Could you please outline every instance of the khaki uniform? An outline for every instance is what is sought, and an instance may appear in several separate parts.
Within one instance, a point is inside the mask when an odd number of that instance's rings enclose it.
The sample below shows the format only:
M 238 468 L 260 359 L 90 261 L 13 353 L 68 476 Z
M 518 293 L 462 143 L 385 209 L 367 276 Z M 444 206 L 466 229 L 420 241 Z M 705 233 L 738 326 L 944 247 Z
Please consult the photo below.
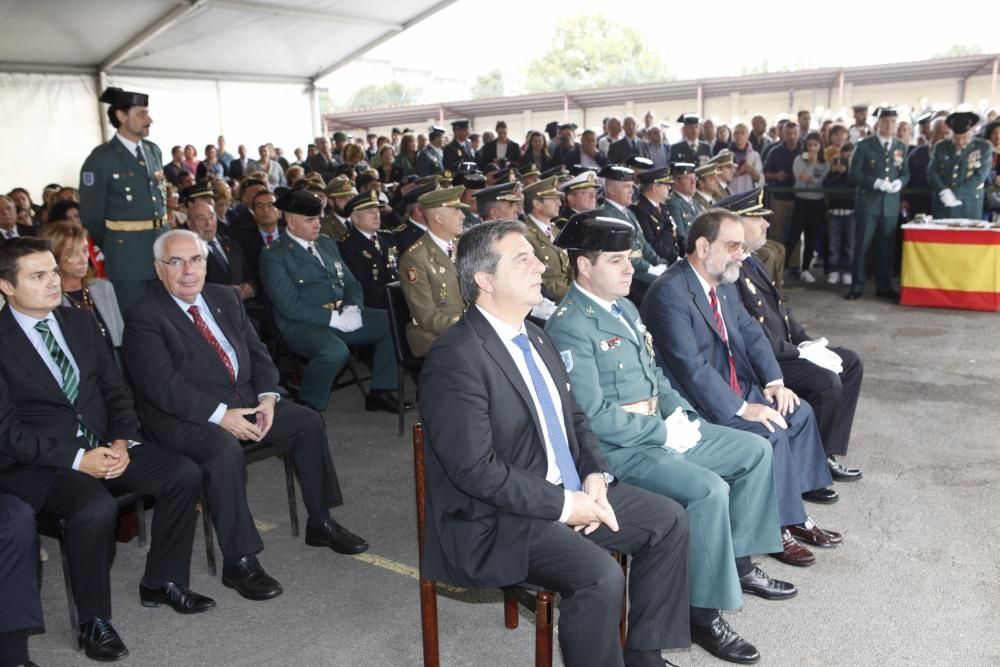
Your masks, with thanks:
M 399 260 L 399 270 L 401 287 L 410 310 L 411 320 L 407 325 L 407 340 L 413 354 L 418 357 L 426 354 L 438 336 L 459 320 L 466 308 L 461 295 L 456 268 L 454 264 L 429 235 L 426 234 L 409 247 Z
M 528 230 L 527 238 L 534 249 L 536 256 L 545 266 L 545 270 L 542 276 L 543 286 L 546 297 L 557 303 L 564 298 L 572 283 L 570 263 L 568 254 L 565 250 L 554 245 L 554 238 L 550 238 L 529 218 L 525 223 Z M 553 234 L 559 232 L 553 226 Z

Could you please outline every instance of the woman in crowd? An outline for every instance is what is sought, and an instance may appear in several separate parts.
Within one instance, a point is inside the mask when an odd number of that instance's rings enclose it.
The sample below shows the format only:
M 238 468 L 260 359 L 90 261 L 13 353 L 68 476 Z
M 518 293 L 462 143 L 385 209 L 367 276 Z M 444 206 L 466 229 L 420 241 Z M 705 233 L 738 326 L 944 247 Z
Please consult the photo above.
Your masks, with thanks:
M 210 181 L 215 179 L 224 177 L 224 167 L 217 157 L 217 151 L 216 146 L 212 144 L 208 144 L 205 148 L 205 159 L 199 165 L 199 170 L 204 169 L 206 173 L 206 177 Z M 202 180 L 200 175 L 197 180 Z
M 912 126 L 910 122 L 904 120 L 900 120 L 897 125 L 896 137 L 907 146 L 907 153 L 911 152 L 916 147 L 912 142 Z
M 731 142 L 731 133 L 729 127 L 725 125 L 720 125 L 716 131 L 716 139 L 712 151 L 713 155 L 717 154 L 721 151 L 730 148 Z
M 88 235 L 82 227 L 65 221 L 49 223 L 43 229 L 39 237 L 48 239 L 52 244 L 62 282 L 63 305 L 90 312 L 109 347 L 116 348 L 121 345 L 124 326 L 113 287 L 109 281 L 94 277 L 90 269 L 88 249 Z
M 392 175 L 392 180 L 396 182 L 400 182 L 407 176 L 417 174 L 416 164 L 417 154 L 417 147 L 416 140 L 413 134 L 408 133 L 403 135 L 400 141 L 400 148 L 393 164 Z
M 807 134 L 804 143 L 804 151 L 795 158 L 793 164 L 795 199 L 790 237 L 786 243 L 786 264 L 791 259 L 793 250 L 799 245 L 800 236 L 804 235 L 802 250 L 800 279 L 806 283 L 815 283 L 815 278 L 809 270 L 813 259 L 818 236 L 822 230 L 825 220 L 825 208 L 824 193 L 811 191 L 822 187 L 823 180 L 830 168 L 823 151 L 822 139 L 818 132 L 812 131 Z
M 173 229 L 182 228 L 186 223 L 187 218 L 186 213 L 180 210 L 180 197 L 177 187 L 171 184 L 167 184 L 165 201 L 166 207 L 166 217 L 163 223 Z
M 760 154 L 755 151 L 749 141 L 750 134 L 749 127 L 743 122 L 736 124 L 733 129 L 733 139 L 731 149 L 734 155 L 734 163 L 736 167 L 735 175 L 729 186 L 730 193 L 734 195 L 744 193 L 764 185 L 763 166 Z
M 193 145 L 189 144 L 184 147 L 184 159 L 182 162 L 183 168 L 193 175 L 197 173 L 197 168 L 198 164 L 196 148 Z
M 365 160 L 365 152 L 362 147 L 354 143 L 350 143 L 344 147 L 342 156 L 345 165 L 351 169 L 356 174 L 359 169 L 364 170 L 368 166 Z
M 547 143 L 542 133 L 537 131 L 531 131 L 528 136 L 527 146 L 521 158 L 518 166 L 522 170 L 532 164 L 536 165 L 539 171 L 544 171 L 551 166 L 551 157 L 549 154 Z
M 391 144 L 388 143 L 380 147 L 375 157 L 372 158 L 371 165 L 378 172 L 380 181 L 384 183 L 392 181 L 392 171 L 395 154 Z
M 846 141 L 847 129 L 841 124 L 836 129 L 843 130 L 844 140 L 837 149 L 838 153 L 831 156 L 829 146 L 826 153 L 830 169 L 822 181 L 823 188 L 834 189 L 829 193 L 827 235 L 827 267 L 829 271 L 827 278 L 828 283 L 850 285 L 852 281 L 851 266 L 854 244 L 854 213 L 855 197 L 849 177 L 849 167 L 854 145 Z M 832 138 L 835 132 L 830 132 Z
M 79 203 L 67 200 L 54 203 L 50 213 L 49 218 L 50 222 L 45 226 L 58 223 L 65 223 L 83 229 L 82 219 L 79 210 Z M 88 235 L 86 240 L 88 257 L 92 272 L 97 278 L 105 278 L 105 266 L 103 253 Z

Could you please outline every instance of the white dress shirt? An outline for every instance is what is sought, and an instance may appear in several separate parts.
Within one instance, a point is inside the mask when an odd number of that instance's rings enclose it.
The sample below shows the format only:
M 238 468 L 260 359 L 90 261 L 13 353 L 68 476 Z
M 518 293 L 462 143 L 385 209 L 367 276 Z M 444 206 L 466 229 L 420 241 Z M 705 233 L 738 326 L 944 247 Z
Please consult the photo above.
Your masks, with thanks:
M 451 258 L 454 253 L 454 240 L 450 241 L 446 241 L 438 237 L 428 229 L 425 233 L 442 251 Z M 449 256 L 448 247 L 450 243 L 452 246 L 452 252 Z
M 553 239 L 551 224 L 546 222 L 543 222 L 535 217 L 529 213 L 528 217 L 533 224 L 539 228 L 546 237 L 551 240 Z
M 526 385 L 532 400 L 535 411 L 541 425 L 547 463 L 546 481 L 557 485 L 562 483 L 561 475 L 557 464 L 546 421 L 542 417 L 543 413 L 522 350 L 512 340 L 519 334 L 527 334 L 523 322 L 519 329 L 515 329 L 477 305 L 477 307 L 498 335 L 515 364 Z M 561 399 L 554 382 L 544 362 L 532 344 L 530 346 L 532 357 L 544 380 L 555 410 L 564 439 L 568 444 L 568 438 L 565 429 Z M 558 521 L 566 523 L 572 511 L 572 492 L 564 489 L 564 507 Z

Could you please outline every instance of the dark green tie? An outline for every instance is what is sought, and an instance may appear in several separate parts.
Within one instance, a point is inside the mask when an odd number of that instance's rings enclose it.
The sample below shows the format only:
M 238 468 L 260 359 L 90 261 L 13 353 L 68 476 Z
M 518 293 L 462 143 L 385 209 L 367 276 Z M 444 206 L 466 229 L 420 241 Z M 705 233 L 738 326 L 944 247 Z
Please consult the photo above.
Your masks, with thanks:
M 79 380 L 71 362 L 58 343 L 51 331 L 47 320 L 43 320 L 36 323 L 34 327 L 40 334 L 47 349 L 59 369 L 62 379 L 61 389 L 71 403 L 75 403 L 79 393 Z M 80 422 L 79 427 L 91 449 L 104 445 L 99 438 Z

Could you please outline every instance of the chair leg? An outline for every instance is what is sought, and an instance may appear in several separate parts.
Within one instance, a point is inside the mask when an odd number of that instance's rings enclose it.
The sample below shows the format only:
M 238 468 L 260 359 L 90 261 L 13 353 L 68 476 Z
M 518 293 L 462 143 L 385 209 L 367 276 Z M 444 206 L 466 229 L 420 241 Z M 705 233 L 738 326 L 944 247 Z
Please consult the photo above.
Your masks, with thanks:
M 624 651 L 626 641 L 628 602 L 628 588 L 627 584 L 628 570 L 628 555 L 619 552 L 615 557 L 621 566 L 626 580 L 626 587 L 625 594 L 623 598 L 623 605 L 620 623 L 620 640 Z
M 72 589 L 67 548 L 65 542 L 65 520 L 59 520 L 59 533 L 58 538 L 60 550 L 60 555 L 69 614 L 71 629 L 71 634 L 78 650 L 83 647 L 80 643 L 78 611 L 76 607 Z
M 553 658 L 553 638 L 552 611 L 553 593 L 548 591 L 539 591 L 536 595 L 536 648 L 535 663 L 536 667 L 551 667 Z
M 145 547 L 147 542 L 147 529 L 145 515 L 145 505 L 144 498 L 140 496 L 137 501 L 135 508 L 138 524 L 138 541 L 139 547 Z
M 398 380 L 397 398 L 398 404 L 398 437 L 402 437 L 404 433 L 405 419 L 404 413 L 405 399 L 404 391 L 405 387 L 405 371 L 403 367 L 397 366 Z
M 353 356 L 348 356 L 347 368 L 352 377 L 354 382 L 362 393 L 363 397 L 367 397 L 369 392 L 367 388 L 365 387 L 357 370 Z
M 201 501 L 202 517 L 205 538 L 207 565 L 208 571 L 211 576 L 215 576 L 217 572 L 216 561 L 214 549 L 214 538 L 211 524 L 211 520 L 206 499 L 203 497 Z
M 420 577 L 420 596 L 424 667 L 440 667 L 438 636 L 438 626 L 435 582 Z
M 294 469 L 294 465 L 289 454 L 282 453 L 282 458 L 284 463 L 291 529 L 291 533 L 293 537 L 299 537 L 299 525 L 295 492 Z
M 517 598 L 504 590 L 504 621 L 506 629 L 516 629 L 519 623 L 518 604 Z

